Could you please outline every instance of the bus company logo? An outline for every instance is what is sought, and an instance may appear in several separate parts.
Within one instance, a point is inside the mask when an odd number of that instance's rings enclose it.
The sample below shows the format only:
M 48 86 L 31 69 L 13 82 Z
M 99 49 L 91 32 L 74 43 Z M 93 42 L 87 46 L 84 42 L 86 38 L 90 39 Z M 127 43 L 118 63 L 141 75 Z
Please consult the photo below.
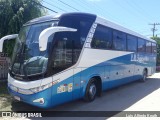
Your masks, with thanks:
M 137 57 L 136 54 L 131 54 L 131 61 L 137 61 Z
M 24 118 L 29 117 L 42 117 L 42 114 L 40 113 L 29 113 L 31 112 L 27 113 L 22 113 L 8 112 L 2 112 L 2 116 L 0 116 L 4 118 L 5 117 L 10 117 L 19 118 L 26 117 Z
M 11 112 L 2 112 L 2 117 L 12 117 L 12 116 Z

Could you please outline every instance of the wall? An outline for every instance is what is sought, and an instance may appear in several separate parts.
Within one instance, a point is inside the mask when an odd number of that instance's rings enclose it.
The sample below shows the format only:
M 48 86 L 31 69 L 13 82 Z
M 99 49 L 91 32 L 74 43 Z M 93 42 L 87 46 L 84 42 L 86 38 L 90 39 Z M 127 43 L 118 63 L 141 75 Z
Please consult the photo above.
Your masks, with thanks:
M 0 80 L 7 80 L 8 72 L 8 71 L 10 64 L 10 57 L 9 59 L 8 54 L 2 53 L 0 53 Z

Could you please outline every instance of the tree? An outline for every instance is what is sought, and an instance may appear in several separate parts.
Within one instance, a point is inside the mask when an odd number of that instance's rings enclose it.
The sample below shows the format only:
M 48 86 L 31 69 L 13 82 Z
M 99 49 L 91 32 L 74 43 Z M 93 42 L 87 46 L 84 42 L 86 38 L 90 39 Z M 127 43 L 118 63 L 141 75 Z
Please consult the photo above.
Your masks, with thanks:
M 160 63 L 160 37 L 156 37 L 158 36 L 154 37 L 151 37 L 151 39 L 155 40 L 157 43 L 157 64 L 159 67 Z
M 20 30 L 23 24 L 32 19 L 35 18 L 42 16 L 47 13 L 46 12 L 45 9 L 38 5 L 41 1 L 39 0 L 0 0 L 0 38 L 6 35 L 11 34 L 17 34 Z M 11 55 L 14 45 L 14 41 L 10 41 L 7 45 L 4 45 L 4 51 L 8 53 Z

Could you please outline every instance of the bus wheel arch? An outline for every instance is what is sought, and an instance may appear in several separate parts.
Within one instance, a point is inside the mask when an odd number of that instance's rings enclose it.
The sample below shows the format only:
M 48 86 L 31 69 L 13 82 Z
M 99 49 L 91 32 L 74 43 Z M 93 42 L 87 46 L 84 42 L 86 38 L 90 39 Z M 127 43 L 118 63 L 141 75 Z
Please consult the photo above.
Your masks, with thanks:
M 88 83 L 85 90 L 84 99 L 85 101 L 90 102 L 94 101 L 95 97 L 97 96 L 101 96 L 102 92 L 102 82 L 100 77 L 99 76 L 95 76 L 91 78 Z M 93 91 L 93 93 L 94 96 L 91 96 L 93 95 L 89 93 L 92 93 L 92 92 L 90 92 L 95 90 L 96 91 L 95 95 Z

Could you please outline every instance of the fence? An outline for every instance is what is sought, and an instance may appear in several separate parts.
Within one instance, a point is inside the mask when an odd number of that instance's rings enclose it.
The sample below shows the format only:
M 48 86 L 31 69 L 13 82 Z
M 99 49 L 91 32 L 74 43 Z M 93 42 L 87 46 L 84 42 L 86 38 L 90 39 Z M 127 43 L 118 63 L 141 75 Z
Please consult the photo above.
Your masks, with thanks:
M 6 80 L 8 76 L 8 72 L 10 64 L 10 57 L 9 59 L 8 54 L 4 53 L 0 53 L 0 80 Z

